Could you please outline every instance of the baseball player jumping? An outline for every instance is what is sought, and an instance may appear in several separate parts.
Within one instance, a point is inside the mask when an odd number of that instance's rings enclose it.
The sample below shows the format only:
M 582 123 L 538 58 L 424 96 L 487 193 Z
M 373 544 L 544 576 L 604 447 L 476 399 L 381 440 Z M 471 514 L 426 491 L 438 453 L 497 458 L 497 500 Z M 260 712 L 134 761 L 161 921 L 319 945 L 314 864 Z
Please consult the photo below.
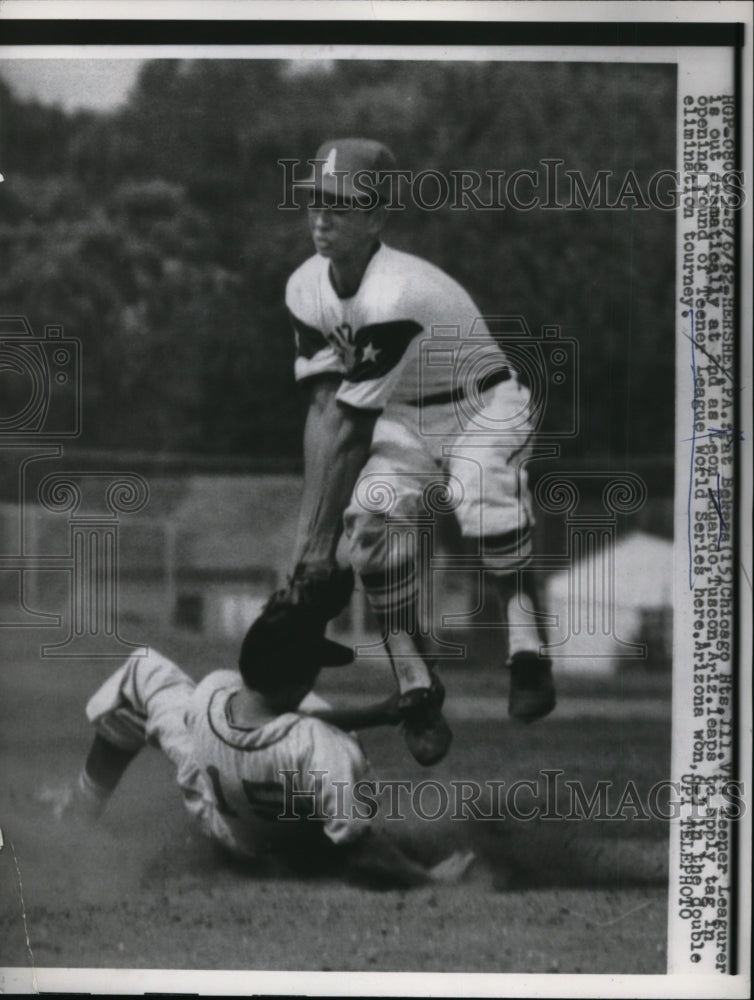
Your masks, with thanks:
M 349 542 L 352 568 L 358 573 L 381 624 L 400 693 L 398 708 L 408 748 L 419 763 L 429 765 L 444 757 L 453 736 L 441 712 L 444 694 L 426 637 L 415 623 L 421 568 L 410 541 L 387 545 L 386 517 L 394 526 L 425 515 L 429 486 L 439 478 L 457 498 L 455 513 L 464 537 L 471 540 L 497 591 L 509 629 L 510 715 L 530 722 L 550 712 L 556 703 L 550 661 L 538 654 L 545 640 L 535 588 L 522 570 L 530 559 L 533 517 L 525 467 L 531 446 L 530 396 L 463 287 L 434 265 L 384 244 L 387 188 L 396 161 L 384 144 L 368 139 L 348 138 L 326 141 L 318 151 L 312 176 L 301 185 L 309 196 L 308 221 L 316 253 L 295 271 L 287 283 L 286 300 L 296 340 L 295 377 L 309 397 L 304 440 L 305 478 L 293 572 L 289 586 L 273 595 L 268 607 L 305 606 L 322 626 L 345 606 L 351 591 L 351 577 L 336 565 L 336 551 L 343 529 Z M 485 414 L 487 431 L 475 426 L 474 411 Z M 428 342 L 439 348 L 431 359 L 426 350 Z
M 173 763 L 184 804 L 202 832 L 239 858 L 258 858 L 274 853 L 292 859 L 302 855 L 332 862 L 344 872 L 379 880 L 381 884 L 405 887 L 460 879 L 472 862 L 474 853 L 457 851 L 429 870 L 409 858 L 384 833 L 377 831 L 356 800 L 357 783 L 367 776 L 369 765 L 357 740 L 345 730 L 398 722 L 394 699 L 352 710 L 335 710 L 311 691 L 322 664 L 341 665 L 352 660 L 352 652 L 339 644 L 307 635 L 304 621 L 281 643 L 274 616 L 251 625 L 242 645 L 238 671 L 217 669 L 196 685 L 179 667 L 156 652 L 130 658 L 94 693 L 85 711 L 96 732 L 86 763 L 67 798 L 57 803 L 57 814 L 91 821 L 99 817 L 129 763 L 146 744 L 158 746 Z

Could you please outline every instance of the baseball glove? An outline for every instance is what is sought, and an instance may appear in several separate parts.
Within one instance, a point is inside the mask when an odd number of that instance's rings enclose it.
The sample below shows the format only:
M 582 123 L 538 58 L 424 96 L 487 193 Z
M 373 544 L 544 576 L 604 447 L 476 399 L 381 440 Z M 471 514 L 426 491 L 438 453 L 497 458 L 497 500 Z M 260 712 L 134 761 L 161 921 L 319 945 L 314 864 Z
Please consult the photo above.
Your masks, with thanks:
M 271 617 L 284 608 L 292 618 L 303 626 L 308 625 L 318 628 L 323 632 L 327 622 L 338 615 L 346 606 L 353 590 L 354 578 L 352 570 L 339 567 L 315 568 L 299 564 L 285 587 L 273 593 L 261 614 Z
M 306 650 L 322 665 L 341 665 L 352 662 L 354 652 L 348 647 L 324 638 L 327 623 L 339 613 L 347 604 L 353 589 L 353 572 L 336 567 L 319 569 L 298 565 L 286 586 L 272 593 L 253 627 L 260 634 L 264 633 L 266 641 L 279 644 L 280 648 L 288 648 L 293 644 L 302 651 Z

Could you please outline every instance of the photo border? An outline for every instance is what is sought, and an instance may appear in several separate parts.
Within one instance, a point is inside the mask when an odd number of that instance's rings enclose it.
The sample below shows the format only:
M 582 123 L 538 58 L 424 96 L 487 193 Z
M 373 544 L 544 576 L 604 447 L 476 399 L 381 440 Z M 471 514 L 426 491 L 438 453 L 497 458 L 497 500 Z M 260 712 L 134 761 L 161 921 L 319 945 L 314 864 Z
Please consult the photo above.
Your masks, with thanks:
M 741 129 L 745 111 L 751 112 L 751 91 L 744 81 L 744 69 L 751 66 L 751 10 L 738 12 L 748 4 L 694 4 L 693 16 L 711 18 L 684 22 L 643 20 L 659 11 L 691 17 L 692 12 L 686 4 L 615 4 L 624 20 L 607 12 L 604 4 L 528 4 L 544 16 L 547 11 L 579 8 L 600 11 L 596 20 L 491 20 L 431 21 L 434 6 L 408 4 L 420 17 L 379 21 L 334 17 L 334 5 L 325 5 L 327 18 L 311 17 L 313 5 L 295 4 L 297 20 L 259 18 L 258 4 L 252 19 L 166 18 L 145 14 L 146 4 L 111 4 L 113 13 L 129 5 L 140 21 L 115 17 L 75 20 L 74 9 L 88 8 L 87 4 L 34 3 L 18 3 L 26 17 L 15 17 L 13 0 L 8 1 L 0 16 L 0 57 L 7 46 L 74 48 L 81 57 L 81 46 L 188 46 L 307 45 L 396 45 L 553 46 L 563 50 L 573 47 L 730 47 L 734 54 L 734 78 L 737 98 L 736 167 L 744 170 L 748 195 L 751 164 L 751 137 Z M 314 995 L 341 994 L 383 995 L 398 990 L 405 995 L 468 995 L 469 986 L 475 995 L 515 995 L 496 992 L 515 980 L 516 995 L 531 996 L 544 988 L 552 995 L 602 996 L 607 987 L 613 996 L 745 996 L 751 909 L 747 823 L 733 825 L 739 903 L 734 921 L 733 976 L 671 975 L 664 977 L 580 976 L 570 989 L 564 978 L 512 974 L 464 976 L 453 974 L 370 974 L 294 973 L 185 973 L 168 970 L 144 972 L 140 983 L 128 982 L 127 970 L 35 970 L 39 988 L 59 990 L 92 989 L 94 972 L 100 988 L 117 976 L 119 990 L 141 992 L 147 989 L 195 990 L 199 984 L 208 993 L 242 990 L 290 993 L 292 988 Z M 746 443 L 751 440 L 751 345 L 744 336 L 751 320 L 751 267 L 751 206 L 736 216 L 735 241 L 736 378 L 744 391 L 737 394 L 734 427 L 744 430 L 744 444 L 737 443 L 734 469 L 736 517 L 732 550 L 741 554 L 740 572 L 736 574 L 734 682 L 741 695 L 751 694 L 751 681 L 743 660 L 751 638 L 751 618 L 746 586 L 751 587 L 751 530 L 744 513 L 751 501 L 751 468 Z M 750 699 L 739 696 L 734 703 L 734 758 L 738 781 L 751 782 L 747 758 L 751 729 Z M 5 988 L 28 984 L 29 969 L 3 970 Z M 505 14 L 523 15 L 520 5 L 505 4 Z M 221 4 L 218 8 L 237 13 L 241 4 Z M 451 4 L 454 11 L 470 13 L 469 4 Z M 168 5 L 149 4 L 155 14 Z M 674 678 L 674 730 L 677 709 Z M 346 3 L 347 15 L 357 5 Z M 56 20 L 48 20 L 54 7 Z

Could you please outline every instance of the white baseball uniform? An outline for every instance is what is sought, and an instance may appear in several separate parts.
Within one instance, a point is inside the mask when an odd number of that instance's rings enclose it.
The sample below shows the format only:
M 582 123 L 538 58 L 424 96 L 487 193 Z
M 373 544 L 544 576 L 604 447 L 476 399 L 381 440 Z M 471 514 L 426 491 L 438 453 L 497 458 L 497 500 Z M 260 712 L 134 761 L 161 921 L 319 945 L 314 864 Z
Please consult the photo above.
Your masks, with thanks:
M 360 818 L 352 798 L 354 784 L 368 776 L 368 763 L 355 737 L 305 713 L 326 703 L 315 695 L 308 695 L 296 712 L 288 712 L 257 728 L 243 727 L 234 722 L 229 701 L 244 684 L 238 671 L 216 670 L 196 684 L 171 661 L 151 649 L 146 657 L 131 657 L 100 687 L 87 704 L 87 718 L 101 735 L 124 750 L 138 750 L 147 743 L 159 746 L 176 768 L 176 777 L 186 807 L 203 832 L 239 856 L 252 857 L 267 850 L 325 834 L 334 844 L 346 844 L 364 834 L 368 820 Z
M 402 602 L 416 584 L 408 567 L 402 584 L 395 573 L 389 587 L 385 585 L 386 552 L 385 515 L 410 518 L 427 512 L 427 488 L 444 476 L 454 500 L 450 501 L 464 536 L 483 539 L 483 558 L 508 573 L 525 565 L 530 558 L 533 517 L 525 467 L 532 432 L 529 390 L 521 384 L 468 294 L 455 280 L 425 260 L 380 244 L 369 262 L 357 292 L 351 298 L 339 298 L 330 281 L 328 260 L 318 254 L 305 261 L 288 280 L 286 302 L 296 336 L 295 376 L 299 382 L 328 372 L 342 376 L 336 399 L 358 409 L 379 411 L 369 457 L 344 518 L 354 568 L 359 572 L 376 608 Z

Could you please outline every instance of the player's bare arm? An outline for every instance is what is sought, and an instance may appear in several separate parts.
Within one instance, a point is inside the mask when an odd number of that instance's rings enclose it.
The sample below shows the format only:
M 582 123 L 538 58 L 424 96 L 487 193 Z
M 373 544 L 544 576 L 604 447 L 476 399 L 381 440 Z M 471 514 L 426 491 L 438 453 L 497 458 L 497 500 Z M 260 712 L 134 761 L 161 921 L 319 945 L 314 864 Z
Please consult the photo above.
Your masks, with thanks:
M 334 564 L 336 550 L 343 528 L 343 514 L 369 453 L 377 412 L 357 409 L 340 403 L 336 398 L 338 382 L 330 376 L 314 380 L 309 390 L 310 398 L 304 438 L 305 472 L 295 563 L 312 569 L 329 567 Z
M 402 718 L 399 704 L 400 698 L 399 692 L 395 691 L 386 699 L 368 705 L 344 708 L 316 708 L 307 713 L 315 717 L 347 732 L 387 725 L 396 725 L 400 723 Z

